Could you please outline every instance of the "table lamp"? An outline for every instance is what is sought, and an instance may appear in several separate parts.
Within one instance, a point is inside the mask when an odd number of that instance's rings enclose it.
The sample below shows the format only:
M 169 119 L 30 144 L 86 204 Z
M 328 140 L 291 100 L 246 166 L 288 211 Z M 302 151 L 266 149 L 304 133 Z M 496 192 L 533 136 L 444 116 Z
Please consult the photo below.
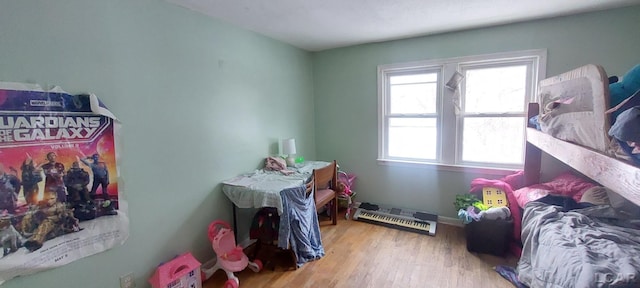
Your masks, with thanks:
M 282 150 L 283 154 L 287 155 L 286 161 L 287 165 L 291 167 L 295 165 L 295 158 L 292 156 L 296 154 L 296 150 L 295 139 L 293 138 L 289 138 L 291 139 L 286 139 L 282 141 Z

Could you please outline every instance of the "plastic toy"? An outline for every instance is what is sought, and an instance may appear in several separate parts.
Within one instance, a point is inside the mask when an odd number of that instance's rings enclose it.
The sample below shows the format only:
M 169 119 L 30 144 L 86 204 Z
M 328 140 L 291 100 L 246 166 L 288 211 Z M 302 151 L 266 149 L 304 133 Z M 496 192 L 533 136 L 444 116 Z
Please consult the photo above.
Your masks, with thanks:
M 208 237 L 216 254 L 216 258 L 209 261 L 201 267 L 203 281 L 211 277 L 217 270 L 221 269 L 225 271 L 228 279 L 223 286 L 226 288 L 239 288 L 239 279 L 233 274 L 243 270 L 248 266 L 253 272 L 259 272 L 263 266 L 260 260 L 256 260 L 251 262 L 243 251 L 242 247 L 236 245 L 235 240 L 235 236 L 228 223 L 222 220 L 212 221 L 208 228 Z
M 148 280 L 153 288 L 201 288 L 201 276 L 200 263 L 193 257 L 191 253 L 187 252 L 174 258 L 168 262 L 160 264 L 150 279 Z

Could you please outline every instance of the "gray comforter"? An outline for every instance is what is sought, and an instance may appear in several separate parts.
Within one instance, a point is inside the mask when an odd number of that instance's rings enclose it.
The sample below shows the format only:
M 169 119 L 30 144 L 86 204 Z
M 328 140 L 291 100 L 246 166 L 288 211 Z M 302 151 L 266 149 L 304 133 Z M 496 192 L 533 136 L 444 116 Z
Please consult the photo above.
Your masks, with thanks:
M 640 287 L 640 226 L 634 221 L 620 219 L 609 206 L 596 206 L 562 213 L 561 207 L 531 201 L 525 208 L 522 223 L 523 251 L 517 269 L 519 281 L 531 287 Z

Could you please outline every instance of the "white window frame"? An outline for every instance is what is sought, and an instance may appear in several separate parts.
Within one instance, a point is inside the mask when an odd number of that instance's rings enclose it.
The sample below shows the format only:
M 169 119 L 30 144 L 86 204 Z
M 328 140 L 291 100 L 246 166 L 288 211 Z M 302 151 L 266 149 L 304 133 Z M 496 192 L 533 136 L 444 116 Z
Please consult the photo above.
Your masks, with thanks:
M 527 84 L 530 92 L 523 103 L 524 113 L 515 113 L 526 117 L 527 103 L 537 101 L 537 83 L 546 77 L 546 65 L 547 49 L 542 49 L 529 50 L 431 60 L 382 65 L 378 65 L 378 163 L 386 165 L 406 165 L 433 166 L 439 169 L 459 171 L 479 170 L 481 172 L 498 172 L 498 174 L 522 168 L 522 165 L 498 165 L 487 163 L 462 162 L 462 125 L 465 114 L 461 112 L 456 114 L 454 104 L 454 94 L 452 90 L 445 88 L 445 84 L 456 71 L 464 73 L 465 69 L 482 67 L 497 66 L 504 64 L 524 64 L 529 66 L 527 78 Z M 438 72 L 438 85 L 437 110 L 435 116 L 438 130 L 436 159 L 432 161 L 422 159 L 396 158 L 388 156 L 388 118 L 402 116 L 389 113 L 389 85 L 388 80 L 390 76 L 415 73 L 413 72 Z M 464 94 L 464 80 L 460 86 L 460 92 Z M 461 97 L 460 105 L 464 106 L 464 97 Z M 443 145 L 443 143 L 455 143 L 455 145 Z M 420 117 L 420 115 L 408 115 L 412 117 Z M 432 115 L 422 115 L 431 117 Z

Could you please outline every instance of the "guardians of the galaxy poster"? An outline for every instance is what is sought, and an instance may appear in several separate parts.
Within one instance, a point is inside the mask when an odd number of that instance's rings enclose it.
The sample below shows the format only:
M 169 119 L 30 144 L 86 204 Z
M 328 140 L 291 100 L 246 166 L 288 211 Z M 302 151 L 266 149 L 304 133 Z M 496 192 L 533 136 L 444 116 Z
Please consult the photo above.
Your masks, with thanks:
M 101 252 L 125 241 L 128 236 L 128 222 L 125 203 L 118 182 L 117 150 L 119 122 L 94 95 L 71 95 L 59 89 L 45 91 L 34 85 L 0 82 L 0 240 L 2 247 L 0 262 L 0 283 L 17 276 L 29 274 L 63 265 L 81 258 Z

